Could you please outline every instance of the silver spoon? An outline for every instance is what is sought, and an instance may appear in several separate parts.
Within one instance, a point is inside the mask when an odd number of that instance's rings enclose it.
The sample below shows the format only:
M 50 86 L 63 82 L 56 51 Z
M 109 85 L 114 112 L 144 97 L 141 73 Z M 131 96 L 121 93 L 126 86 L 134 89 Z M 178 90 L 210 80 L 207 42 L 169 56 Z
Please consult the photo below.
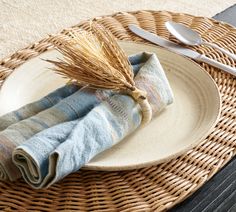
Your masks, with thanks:
M 236 55 L 229 52 L 229 51 L 222 48 L 215 44 L 203 41 L 201 37 L 197 32 L 186 26 L 182 24 L 170 21 L 169 21 L 165 23 L 165 25 L 168 31 L 179 40 L 183 43 L 187 45 L 193 45 L 191 46 L 200 45 L 207 45 L 212 47 L 224 53 L 235 60 L 236 60 Z

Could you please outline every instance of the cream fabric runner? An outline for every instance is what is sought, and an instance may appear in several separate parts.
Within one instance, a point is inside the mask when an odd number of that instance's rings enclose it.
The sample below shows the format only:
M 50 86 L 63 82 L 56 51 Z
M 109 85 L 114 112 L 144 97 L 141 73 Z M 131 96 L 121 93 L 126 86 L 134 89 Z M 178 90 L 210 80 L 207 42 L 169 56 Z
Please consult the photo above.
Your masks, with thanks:
M 236 0 L 229 0 L 225 1 L 221 0 L 146 0 L 36 0 L 38 1 L 26 0 L 22 1 L 18 0 L 0 0 L 0 58 L 7 56 L 15 51 L 43 38 L 48 34 L 56 33 L 64 28 L 77 24 L 82 20 L 98 16 L 111 14 L 120 11 L 131 11 L 148 9 L 155 10 L 164 10 L 187 13 L 194 15 L 210 17 L 236 3 Z

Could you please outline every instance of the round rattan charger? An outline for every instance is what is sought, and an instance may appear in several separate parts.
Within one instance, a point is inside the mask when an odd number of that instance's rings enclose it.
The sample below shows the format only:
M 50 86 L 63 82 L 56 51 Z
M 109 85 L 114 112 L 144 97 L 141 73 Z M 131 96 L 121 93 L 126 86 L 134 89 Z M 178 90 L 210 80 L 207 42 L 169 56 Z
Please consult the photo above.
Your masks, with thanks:
M 0 182 L 0 211 L 56 211 L 60 210 L 73 211 L 162 211 L 170 208 L 180 202 L 199 188 L 227 163 L 235 154 L 236 140 L 236 78 L 206 64 L 202 63 L 200 65 L 213 77 L 219 88 L 222 98 L 222 107 L 221 116 L 219 122 L 212 133 L 202 142 L 196 147 L 185 154 L 169 162 L 155 166 L 129 171 L 124 171 L 106 172 L 82 170 L 70 175 L 60 182 L 47 189 L 41 190 L 32 190 L 23 180 L 13 183 Z M 97 21 L 108 29 L 120 40 L 131 40 L 141 42 L 146 42 L 131 33 L 128 29 L 128 24 L 138 24 L 143 28 L 173 41 L 178 42 L 165 30 L 164 22 L 171 20 L 185 24 L 199 32 L 206 41 L 217 42 L 218 45 L 227 49 L 235 53 L 236 45 L 236 29 L 227 24 L 203 17 L 195 17 L 191 15 L 161 11 L 138 11 L 127 13 L 123 12 L 108 16 L 95 18 Z M 24 49 L 19 51 L 7 58 L 0 61 L 0 86 L 15 68 L 22 64 L 27 60 L 40 54 L 52 48 L 50 40 L 54 37 L 50 36 Z M 209 47 L 198 46 L 193 48 L 197 51 L 228 65 L 235 66 L 235 62 L 223 54 Z M 90 23 L 86 21 L 72 27 L 74 29 L 81 27 L 87 29 Z M 61 34 L 66 34 L 72 28 L 62 30 Z

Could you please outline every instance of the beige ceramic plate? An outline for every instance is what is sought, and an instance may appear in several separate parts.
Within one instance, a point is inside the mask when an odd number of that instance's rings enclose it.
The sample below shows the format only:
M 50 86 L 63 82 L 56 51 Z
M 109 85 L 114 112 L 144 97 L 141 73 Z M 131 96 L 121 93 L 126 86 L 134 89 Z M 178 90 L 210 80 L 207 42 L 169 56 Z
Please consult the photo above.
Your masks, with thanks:
M 160 163 L 168 160 L 188 150 L 196 145 L 208 135 L 215 125 L 219 117 L 221 103 L 219 93 L 216 85 L 210 76 L 198 65 L 190 60 L 161 48 L 154 46 L 121 41 L 121 45 L 127 54 L 132 54 L 142 51 L 156 52 L 169 80 L 174 93 L 174 103 L 166 109 L 146 127 L 137 131 L 121 142 L 112 148 L 96 156 L 85 168 L 89 169 L 104 170 L 121 170 L 137 168 Z M 0 93 L 0 115 L 18 108 L 23 105 L 38 99 L 65 83 L 63 79 L 48 70 L 49 64 L 41 60 L 40 58 L 54 59 L 61 56 L 55 51 L 50 51 L 28 61 L 18 68 L 5 82 Z

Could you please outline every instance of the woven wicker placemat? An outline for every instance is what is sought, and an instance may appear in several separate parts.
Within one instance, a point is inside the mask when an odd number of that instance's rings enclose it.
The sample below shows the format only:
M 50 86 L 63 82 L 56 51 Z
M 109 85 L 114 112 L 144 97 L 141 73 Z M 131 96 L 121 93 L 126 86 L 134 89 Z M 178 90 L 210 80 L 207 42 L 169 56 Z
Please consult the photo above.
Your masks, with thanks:
M 56 211 L 60 210 L 71 211 L 161 211 L 172 207 L 187 197 L 204 184 L 208 180 L 235 155 L 236 139 L 236 78 L 206 64 L 199 63 L 208 72 L 209 72 L 218 85 L 222 98 L 222 107 L 221 116 L 219 122 L 212 133 L 202 142 L 198 146 L 187 153 L 169 162 L 156 166 L 130 171 L 106 172 L 82 170 L 76 173 L 70 175 L 60 182 L 47 189 L 41 190 L 32 190 L 23 180 L 13 183 L 0 182 L 0 211 Z M 186 24 L 199 32 L 205 40 L 215 42 L 219 45 L 235 53 L 236 45 L 236 30 L 232 26 L 202 17 L 196 17 L 185 14 L 174 13 L 163 11 L 139 11 L 128 13 L 118 13 L 111 16 L 101 17 L 95 19 L 107 28 L 120 40 L 131 40 L 144 42 L 142 39 L 135 36 L 128 30 L 127 25 L 132 23 L 140 25 L 144 29 L 154 32 L 163 37 L 177 42 L 166 30 L 164 26 L 164 22 L 170 20 Z M 18 52 L 0 62 L 0 84 L 13 72 L 15 68 L 22 64 L 27 60 L 51 48 L 49 41 L 54 37 L 50 36 Z M 209 47 L 201 46 L 199 47 L 194 47 L 197 51 L 228 65 L 235 66 L 235 61 Z M 76 29 L 80 27 L 86 28 L 90 25 L 86 21 L 72 28 Z M 61 33 L 66 34 L 71 29 L 66 29 Z

